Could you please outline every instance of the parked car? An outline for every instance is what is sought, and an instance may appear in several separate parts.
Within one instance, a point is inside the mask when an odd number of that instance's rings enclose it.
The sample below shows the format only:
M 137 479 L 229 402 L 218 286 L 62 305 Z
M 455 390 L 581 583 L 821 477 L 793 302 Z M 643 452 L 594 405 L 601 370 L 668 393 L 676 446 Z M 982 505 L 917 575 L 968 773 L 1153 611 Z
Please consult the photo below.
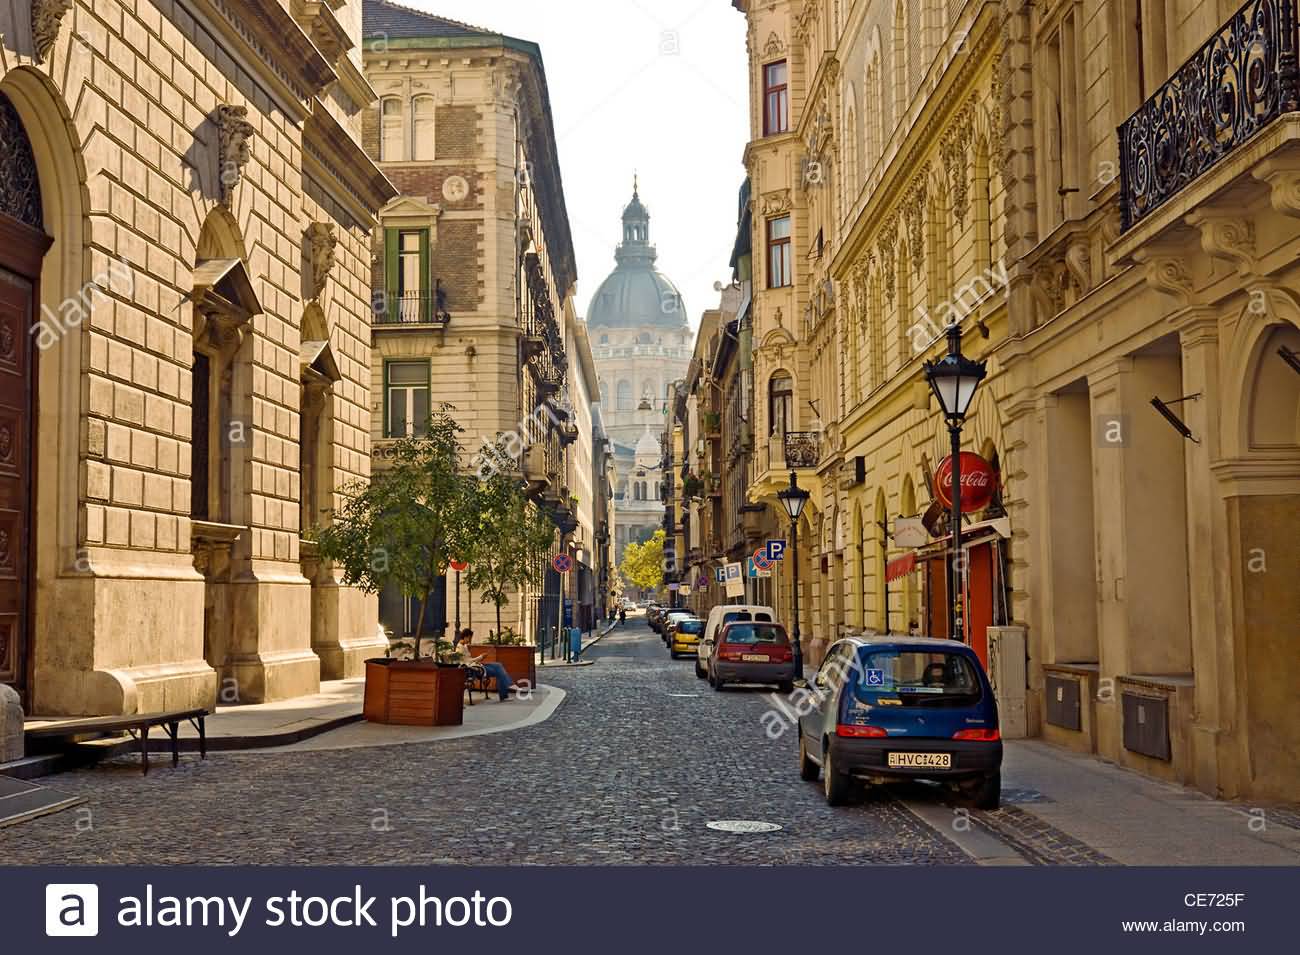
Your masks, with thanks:
M 771 607 L 759 605 L 725 604 L 713 606 L 706 620 L 706 624 L 697 649 L 696 676 L 702 679 L 708 675 L 704 665 L 712 652 L 716 637 L 721 627 L 726 623 L 737 621 L 751 621 L 774 622 L 775 614 Z
M 801 779 L 812 781 L 822 775 L 825 798 L 832 806 L 846 802 L 854 780 L 873 784 L 908 778 L 924 778 L 951 784 L 982 809 L 997 809 L 1000 800 L 1002 748 L 996 702 L 985 671 L 974 651 L 966 644 L 940 639 L 883 636 L 845 638 L 832 645 L 811 685 L 810 703 L 816 706 L 800 718 L 799 757 Z
M 709 682 L 716 691 L 720 691 L 729 683 L 775 684 L 781 693 L 790 693 L 793 688 L 794 672 L 793 649 L 784 627 L 779 624 L 748 621 L 737 621 L 726 624 L 718 634 L 706 666 Z
M 673 608 L 666 612 L 661 623 L 661 635 L 666 646 L 670 646 L 674 629 L 681 621 L 697 617 L 692 611 L 681 608 Z
M 672 636 L 669 642 L 670 656 L 675 659 L 682 655 L 696 655 L 699 639 L 702 634 L 705 624 L 704 619 L 697 617 L 692 617 L 680 621 L 673 627 Z
M 663 609 L 657 604 L 652 603 L 647 607 L 646 618 L 649 626 L 656 632 L 660 631 L 659 625 L 661 613 Z

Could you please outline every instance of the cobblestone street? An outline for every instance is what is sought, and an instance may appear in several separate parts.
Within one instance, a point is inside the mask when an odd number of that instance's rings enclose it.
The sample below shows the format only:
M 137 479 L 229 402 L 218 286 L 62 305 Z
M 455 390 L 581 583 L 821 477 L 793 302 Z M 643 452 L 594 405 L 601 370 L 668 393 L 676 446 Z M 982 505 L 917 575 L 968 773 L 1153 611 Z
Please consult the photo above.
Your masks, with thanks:
M 43 783 L 88 799 L 84 806 L 0 831 L 0 855 L 9 863 L 540 863 L 727 863 L 760 864 L 877 863 L 951 864 L 966 861 L 961 851 L 894 801 L 880 796 L 840 811 L 826 807 L 818 786 L 798 781 L 791 733 L 774 742 L 765 737 L 759 716 L 771 705 L 768 693 L 738 688 L 719 695 L 694 677 L 690 661 L 670 661 L 657 637 L 637 618 L 590 649 L 595 666 L 544 671 L 543 680 L 567 689 L 569 697 L 549 721 L 517 732 L 445 742 L 317 752 L 214 754 L 205 762 L 186 757 L 177 771 L 163 765 L 144 778 L 134 757 L 47 779 Z M 711 831 L 705 823 L 726 818 L 775 822 L 784 828 L 764 835 Z

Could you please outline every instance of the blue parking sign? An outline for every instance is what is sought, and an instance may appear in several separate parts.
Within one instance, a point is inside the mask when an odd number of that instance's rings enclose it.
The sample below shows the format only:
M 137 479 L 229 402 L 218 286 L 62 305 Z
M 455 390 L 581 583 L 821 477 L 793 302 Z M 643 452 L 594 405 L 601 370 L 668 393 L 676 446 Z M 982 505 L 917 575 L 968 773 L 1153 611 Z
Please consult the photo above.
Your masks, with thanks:
M 868 687 L 883 687 L 885 683 L 883 670 L 877 669 L 866 669 L 864 672 L 865 685 Z
M 778 539 L 769 539 L 767 542 L 767 555 L 769 560 L 782 560 L 786 546 L 786 541 Z
M 725 566 L 720 566 L 715 569 L 715 578 L 718 583 L 725 583 L 726 575 Z

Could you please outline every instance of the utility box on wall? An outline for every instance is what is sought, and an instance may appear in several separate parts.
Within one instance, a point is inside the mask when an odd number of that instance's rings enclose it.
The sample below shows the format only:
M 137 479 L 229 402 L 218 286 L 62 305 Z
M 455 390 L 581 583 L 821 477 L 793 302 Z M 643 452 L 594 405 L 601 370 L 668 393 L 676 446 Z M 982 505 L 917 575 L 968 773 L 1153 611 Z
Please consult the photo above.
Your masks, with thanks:
M 1022 626 L 987 627 L 988 655 L 988 674 L 997 700 L 1002 738 L 1013 739 L 1026 738 L 1028 730 L 1027 712 L 1026 631 Z

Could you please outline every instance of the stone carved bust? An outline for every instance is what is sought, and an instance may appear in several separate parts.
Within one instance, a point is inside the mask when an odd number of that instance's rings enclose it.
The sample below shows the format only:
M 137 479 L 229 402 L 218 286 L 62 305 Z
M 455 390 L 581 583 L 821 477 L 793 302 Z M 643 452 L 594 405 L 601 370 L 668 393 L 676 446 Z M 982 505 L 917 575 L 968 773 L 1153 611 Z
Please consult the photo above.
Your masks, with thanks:
M 242 177 L 243 169 L 251 159 L 251 139 L 256 130 L 247 119 L 247 106 L 224 105 L 218 106 L 217 117 L 219 149 L 221 200 L 227 204 Z
M 63 17 L 72 7 L 72 0 L 33 0 L 31 10 L 32 34 L 33 38 L 34 58 L 38 64 L 45 60 L 56 41 Z
M 335 251 L 338 241 L 333 224 L 324 222 L 313 222 L 306 231 L 307 247 L 312 276 L 312 300 L 319 299 L 324 292 L 330 273 L 335 265 L 336 257 Z

